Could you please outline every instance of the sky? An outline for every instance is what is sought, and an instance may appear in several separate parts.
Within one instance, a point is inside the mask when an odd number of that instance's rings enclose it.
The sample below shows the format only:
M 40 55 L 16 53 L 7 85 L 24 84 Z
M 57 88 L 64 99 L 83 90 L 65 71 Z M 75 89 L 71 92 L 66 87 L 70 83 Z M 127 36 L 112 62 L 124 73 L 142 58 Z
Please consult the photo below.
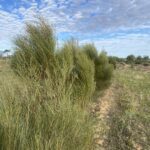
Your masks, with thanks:
M 110 55 L 114 56 L 125 57 L 130 54 L 139 55 L 145 56 L 146 55 L 150 56 L 150 0 L 0 0 L 0 50 L 9 49 L 14 50 L 13 39 L 19 34 L 24 34 L 24 27 L 26 22 L 33 22 L 37 16 L 41 16 L 45 17 L 48 21 L 53 26 L 55 30 L 56 36 L 60 44 L 73 37 L 78 40 L 80 44 L 89 43 L 94 43 L 99 51 L 104 50 Z

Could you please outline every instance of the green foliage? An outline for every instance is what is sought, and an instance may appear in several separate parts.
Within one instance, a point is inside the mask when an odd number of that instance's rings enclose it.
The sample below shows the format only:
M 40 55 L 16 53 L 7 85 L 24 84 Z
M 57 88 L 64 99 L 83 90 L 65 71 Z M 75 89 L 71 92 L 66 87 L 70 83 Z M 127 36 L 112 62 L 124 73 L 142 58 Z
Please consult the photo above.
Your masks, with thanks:
M 113 65 L 114 69 L 116 69 L 117 65 L 117 59 L 115 57 L 111 56 L 109 56 L 109 63 Z
M 126 62 L 126 59 L 125 58 L 121 58 L 116 56 L 109 56 L 111 57 L 118 63 L 122 63 Z
M 149 61 L 149 56 L 144 56 L 143 59 L 145 61 Z
M 34 24 L 27 24 L 26 27 L 26 33 L 27 34 L 18 36 L 15 40 L 16 51 L 12 59 L 11 67 L 15 72 L 17 74 L 20 76 L 39 79 L 45 79 L 47 75 L 46 74 L 46 70 L 49 70 L 52 74 L 53 72 L 54 67 L 56 67 L 57 63 L 55 59 L 55 53 L 54 55 L 55 47 L 55 38 L 53 32 L 53 30 L 42 18 L 38 23 Z
M 10 96 L 7 103 L 2 105 L 6 108 L 11 107 L 8 111 L 10 115 L 6 116 L 11 120 L 12 114 L 16 114 L 9 126 L 9 130 L 5 125 L 6 117 L 3 118 L 4 122 L 0 123 L 2 126 L 0 138 L 4 136 L 4 139 L 1 143 L 1 148 L 24 149 L 60 149 L 65 150 L 72 149 L 70 150 L 81 149 L 85 150 L 87 149 L 92 150 L 93 142 L 92 120 L 83 109 L 88 104 L 95 89 L 94 74 L 94 64 L 81 50 L 81 49 L 75 41 L 69 41 L 59 50 L 56 49 L 55 44 L 56 43 L 52 28 L 42 19 L 36 24 L 27 24 L 26 30 L 26 34 L 17 38 L 15 42 L 16 47 L 16 51 L 11 61 L 11 66 L 15 73 L 21 77 L 22 84 L 24 84 L 25 90 L 21 87 L 10 86 L 13 93 L 8 93 Z M 2 104 L 8 95 L 0 93 L 3 97 L 1 98 Z M 0 112 L 1 117 L 5 113 L 6 109 L 4 112 Z M 11 100 L 15 100 L 13 104 L 9 103 Z M 12 124 L 15 119 L 16 125 Z M 9 137 L 8 142 L 6 140 L 7 136 Z M 17 109 L 13 108 L 17 107 Z
M 15 41 L 16 50 L 11 60 L 11 67 L 16 74 L 21 78 L 16 79 L 17 83 L 10 83 L 14 80 L 9 80 L 10 85 L 6 84 L 2 84 L 0 92 L 0 139 L 0 149 L 44 149 L 77 150 L 75 149 L 84 150 L 93 150 L 93 122 L 91 118 L 84 109 L 88 105 L 95 88 L 95 82 L 96 80 L 97 89 L 101 89 L 107 86 L 112 76 L 113 66 L 109 62 L 108 58 L 104 52 L 98 55 L 95 46 L 90 44 L 80 47 L 76 41 L 72 40 L 65 43 L 62 48 L 56 50 L 56 42 L 53 30 L 42 18 L 35 24 L 26 24 L 26 35 L 18 36 Z
M 83 52 L 94 62 L 95 68 L 95 76 L 96 86 L 97 90 L 101 90 L 107 87 L 110 83 L 111 78 L 113 73 L 114 68 L 112 63 L 110 63 L 109 59 L 106 54 L 105 52 L 101 52 L 98 56 L 98 53 L 95 47 L 93 47 L 95 46 L 91 44 L 87 44 L 83 46 Z
M 140 64 L 145 66 L 149 66 L 150 65 L 150 61 L 149 56 L 143 56 L 145 57 L 139 56 L 135 57 L 134 55 L 129 55 L 129 57 L 128 55 L 126 59 L 127 63 L 134 65 L 132 64 Z
M 55 83 L 58 76 L 62 76 L 64 82 L 64 86 L 67 86 L 69 90 L 68 84 L 73 83 L 73 93 L 74 97 L 80 101 L 83 106 L 86 101 L 90 100 L 95 88 L 94 77 L 94 67 L 93 63 L 81 50 L 77 43 L 73 40 L 66 43 L 60 51 L 55 51 L 55 40 L 52 28 L 45 21 L 41 20 L 38 24 L 33 25 L 27 24 L 26 35 L 18 37 L 15 42 L 16 46 L 16 52 L 12 58 L 12 62 L 11 64 L 12 68 L 16 73 L 22 77 L 28 77 L 29 79 L 42 80 L 48 78 L 48 73 L 50 78 L 54 78 L 53 79 Z
M 127 63 L 131 63 L 129 64 L 134 63 L 135 59 L 135 56 L 133 55 L 129 55 L 129 57 L 128 55 L 126 59 Z
M 112 79 L 113 69 L 113 65 L 111 64 L 109 64 L 109 60 L 105 52 L 101 52 L 98 57 L 98 58 L 95 63 L 95 75 L 96 85 L 97 89 L 102 89 L 107 87 L 110 83 L 111 77 Z
M 90 100 L 93 93 L 95 89 L 94 75 L 95 71 L 94 68 L 94 64 L 81 50 L 77 43 L 77 42 L 73 41 L 68 41 L 64 46 L 60 52 L 60 62 L 63 62 L 62 59 L 70 66 L 70 70 L 68 72 L 66 83 L 67 81 L 67 83 L 71 81 L 73 84 L 73 99 L 78 100 L 79 104 L 80 102 L 82 106 L 84 105 Z
M 136 64 L 142 64 L 142 57 L 140 56 L 138 56 L 135 61 Z
M 91 60 L 95 61 L 97 59 L 98 55 L 98 53 L 96 47 L 92 44 L 87 44 L 82 47 L 83 50 Z
M 21 81 L 16 78 L 13 74 L 9 74 L 9 76 L 0 79 L 0 149 L 9 149 L 14 150 L 18 149 L 23 150 L 27 149 L 30 150 L 44 149 L 47 150 L 51 149 L 53 150 L 57 149 L 66 150 L 70 149 L 73 150 L 79 149 L 84 150 L 91 150 L 93 146 L 92 140 L 93 136 L 93 122 L 91 117 L 89 117 L 88 113 L 82 109 L 76 104 L 72 105 L 71 94 L 71 90 L 66 93 L 65 88 L 61 90 L 62 83 L 57 85 L 49 78 L 46 80 L 44 92 L 42 86 L 37 82 L 32 82 L 31 80 Z M 60 90 L 54 90 L 58 88 Z
M 80 101 L 84 104 L 86 100 L 90 99 L 95 89 L 94 75 L 95 71 L 94 68 L 94 64 L 91 60 L 90 61 L 87 57 L 83 52 L 78 52 L 80 53 L 77 53 L 75 57 L 76 57 L 75 66 L 74 71 L 73 69 L 73 74 L 77 75 L 76 76 L 74 83 L 75 94 L 73 94 L 78 96 L 76 99 L 82 100 Z M 78 92 L 78 95 L 77 94 Z

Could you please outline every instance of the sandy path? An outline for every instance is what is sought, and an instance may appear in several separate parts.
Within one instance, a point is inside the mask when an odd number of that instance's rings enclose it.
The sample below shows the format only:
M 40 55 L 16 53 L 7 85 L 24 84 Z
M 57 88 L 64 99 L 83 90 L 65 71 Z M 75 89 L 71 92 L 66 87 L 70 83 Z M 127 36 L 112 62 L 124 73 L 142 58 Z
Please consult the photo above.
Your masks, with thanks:
M 97 103 L 96 103 L 94 107 L 94 111 L 97 121 L 97 123 L 95 127 L 94 126 L 95 130 L 95 134 L 94 138 L 95 144 L 95 150 L 105 150 L 107 145 L 107 132 L 109 129 L 108 121 L 111 113 L 114 110 L 115 106 L 115 96 L 114 94 L 116 89 L 115 89 L 114 85 L 110 85 L 112 86 L 106 90 L 103 96 L 99 98 Z

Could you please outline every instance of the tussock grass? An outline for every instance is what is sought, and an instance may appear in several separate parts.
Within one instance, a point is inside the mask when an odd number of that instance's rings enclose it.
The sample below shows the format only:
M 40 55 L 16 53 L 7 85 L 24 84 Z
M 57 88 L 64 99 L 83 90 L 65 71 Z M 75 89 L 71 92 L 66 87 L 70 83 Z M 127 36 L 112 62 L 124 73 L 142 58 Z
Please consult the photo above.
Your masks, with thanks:
M 3 149 L 40 149 L 60 149 L 64 150 L 75 149 L 91 150 L 93 145 L 92 141 L 93 131 L 92 127 L 93 122 L 88 113 L 76 104 L 72 105 L 71 95 L 71 91 L 66 93 L 65 90 L 57 91 L 52 88 L 55 86 L 49 86 L 54 83 L 47 79 L 44 91 L 39 83 L 26 80 L 26 81 L 15 79 L 10 75 L 9 77 L 5 77 L 1 78 L 0 83 L 1 83 L 0 90 L 0 148 Z M 60 85 L 56 85 L 55 89 L 59 89 Z
M 68 83 L 71 81 L 73 84 L 73 99 L 77 100 L 79 104 L 80 103 L 83 106 L 87 105 L 90 100 L 92 95 L 93 95 L 95 88 L 94 74 L 95 74 L 94 64 L 92 60 L 89 59 L 81 49 L 76 41 L 73 40 L 66 42 L 61 52 L 57 55 L 60 57 L 60 62 L 62 62 L 66 63 L 67 66 L 69 66 L 68 75 L 67 73 L 67 78 L 66 82 Z

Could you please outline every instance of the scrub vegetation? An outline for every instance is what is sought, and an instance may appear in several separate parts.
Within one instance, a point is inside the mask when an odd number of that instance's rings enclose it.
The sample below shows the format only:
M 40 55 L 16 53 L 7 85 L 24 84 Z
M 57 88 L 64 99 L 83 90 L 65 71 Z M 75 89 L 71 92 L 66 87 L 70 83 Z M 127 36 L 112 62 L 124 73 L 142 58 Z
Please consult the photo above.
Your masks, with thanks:
M 72 39 L 67 41 L 60 48 L 57 43 L 53 28 L 43 19 L 39 19 L 38 21 L 32 24 L 26 24 L 25 34 L 17 36 L 14 41 L 15 48 L 14 53 L 10 58 L 0 58 L 0 149 L 5 150 L 95 150 L 99 150 L 103 149 L 110 150 L 150 150 L 150 145 L 150 76 L 149 57 L 137 57 L 130 55 L 126 58 L 120 58 L 107 55 L 105 51 L 99 52 L 93 44 L 80 45 L 76 40 Z
M 111 76 L 112 78 L 113 69 L 112 65 L 108 63 L 108 58 L 104 52 L 98 54 L 97 49 L 90 49 L 92 53 L 96 53 L 96 61 L 86 53 L 91 44 L 80 46 L 76 40 L 68 40 L 61 48 L 57 48 L 57 43 L 53 28 L 43 19 L 39 19 L 35 24 L 26 24 L 26 33 L 23 35 L 18 35 L 14 42 L 15 48 L 15 52 L 11 58 L 1 60 L 5 62 L 2 66 L 0 74 L 0 149 L 7 150 L 14 150 L 18 149 L 23 150 L 29 149 L 34 150 L 40 149 L 53 150 L 92 150 L 94 147 L 93 134 L 94 136 L 93 126 L 95 121 L 93 116 L 87 110 L 91 102 L 95 90 L 105 88 L 106 85 L 110 84 Z M 93 44 L 90 48 L 94 48 Z

